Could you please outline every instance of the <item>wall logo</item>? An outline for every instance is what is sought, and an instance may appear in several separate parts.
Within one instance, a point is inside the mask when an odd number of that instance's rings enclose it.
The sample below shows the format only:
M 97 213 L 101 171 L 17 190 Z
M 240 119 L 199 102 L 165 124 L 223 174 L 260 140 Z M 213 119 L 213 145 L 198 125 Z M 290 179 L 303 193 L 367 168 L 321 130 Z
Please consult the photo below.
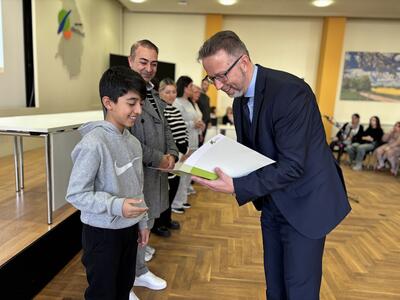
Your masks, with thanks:
M 72 33 L 76 33 L 84 37 L 86 35 L 82 32 L 81 27 L 82 29 L 82 23 L 76 23 L 75 22 L 73 26 L 71 26 L 70 16 L 72 12 L 72 10 L 68 10 L 62 9 L 58 14 L 58 21 L 59 25 L 58 27 L 57 34 L 63 33 L 64 38 L 68 40 L 72 37 Z

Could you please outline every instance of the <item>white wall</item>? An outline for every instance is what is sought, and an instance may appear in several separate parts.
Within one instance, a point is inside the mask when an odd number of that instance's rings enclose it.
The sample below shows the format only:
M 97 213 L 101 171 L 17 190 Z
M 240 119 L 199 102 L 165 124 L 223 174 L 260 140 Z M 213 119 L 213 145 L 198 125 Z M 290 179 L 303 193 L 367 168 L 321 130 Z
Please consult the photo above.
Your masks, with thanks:
M 35 4 L 36 14 L 36 63 L 35 67 L 38 78 L 38 101 L 39 108 L 54 112 L 63 111 L 74 111 L 101 108 L 98 93 L 98 82 L 101 75 L 108 66 L 109 52 L 120 52 L 122 25 L 121 27 L 122 9 L 118 1 L 102 0 L 36 0 Z M 61 8 L 72 9 L 71 22 L 82 22 L 85 37 L 73 33 L 71 40 L 66 40 L 60 35 L 55 34 L 58 27 L 57 15 Z
M 286 71 L 302 78 L 314 89 L 316 85 L 316 79 L 318 66 L 323 22 L 322 18 L 266 17 L 225 16 L 223 24 L 223 30 L 232 30 L 237 33 L 246 45 L 249 51 L 252 61 L 267 67 Z M 220 91 L 218 102 L 218 115 L 224 114 L 226 106 L 231 106 L 233 101 Z
M 135 42 L 142 39 L 148 39 L 155 43 L 159 49 L 159 60 L 176 64 L 176 80 L 182 75 L 187 75 L 191 77 L 196 84 L 200 84 L 201 80 L 202 70 L 201 64 L 197 62 L 197 52 L 204 41 L 205 29 L 205 15 L 159 14 L 138 13 L 124 12 L 124 17 L 123 52 L 120 54 L 129 55 L 131 45 Z
M 0 1 L 3 25 L 2 23 L 4 48 L 4 70 L 0 72 L 0 109 L 24 107 L 26 106 L 25 84 L 25 73 L 24 48 L 23 27 L 22 4 L 22 0 L 4 0 Z
M 121 51 L 122 43 L 122 6 L 117 0 L 33 0 L 33 24 L 34 46 L 36 101 L 38 108 L 0 109 L 0 116 L 6 116 L 91 110 L 101 108 L 98 92 L 98 84 L 100 77 L 109 65 L 109 53 L 117 53 Z M 59 10 L 72 8 L 71 22 L 82 22 L 85 37 L 81 37 L 77 34 L 73 34 L 71 40 L 65 41 L 61 35 L 57 35 L 58 22 L 57 18 Z M 11 153 L 12 149 L 11 138 L 0 136 L 0 156 Z M 44 144 L 39 140 L 35 139 L 36 143 L 27 143 L 25 149 L 29 149 Z M 63 52 L 63 59 L 57 54 Z
M 343 71 L 344 55 L 346 51 L 359 51 L 382 52 L 395 52 L 400 53 L 400 21 L 396 20 L 368 20 L 350 19 L 347 23 L 345 35 L 344 46 L 342 58 L 341 69 Z M 342 75 L 341 70 L 337 92 L 337 97 L 334 117 L 340 122 L 345 122 L 349 121 L 352 113 L 360 113 L 362 123 L 368 123 L 369 118 L 374 115 L 378 115 L 380 117 L 382 124 L 391 125 L 400 120 L 400 99 L 398 103 L 378 103 L 371 101 L 360 101 L 340 100 L 340 94 Z

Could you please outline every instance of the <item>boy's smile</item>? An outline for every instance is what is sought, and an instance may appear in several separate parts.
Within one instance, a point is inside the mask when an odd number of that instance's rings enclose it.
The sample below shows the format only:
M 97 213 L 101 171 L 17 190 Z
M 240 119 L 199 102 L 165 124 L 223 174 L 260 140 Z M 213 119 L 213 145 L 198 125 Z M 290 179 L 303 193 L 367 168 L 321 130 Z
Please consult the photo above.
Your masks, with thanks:
M 127 127 L 132 127 L 136 120 L 139 115 L 141 114 L 143 101 L 137 93 L 132 91 L 128 91 L 125 95 L 119 97 L 116 103 L 112 101 L 107 96 L 103 101 L 108 110 L 106 117 L 106 120 L 110 122 L 118 128 L 121 132 Z

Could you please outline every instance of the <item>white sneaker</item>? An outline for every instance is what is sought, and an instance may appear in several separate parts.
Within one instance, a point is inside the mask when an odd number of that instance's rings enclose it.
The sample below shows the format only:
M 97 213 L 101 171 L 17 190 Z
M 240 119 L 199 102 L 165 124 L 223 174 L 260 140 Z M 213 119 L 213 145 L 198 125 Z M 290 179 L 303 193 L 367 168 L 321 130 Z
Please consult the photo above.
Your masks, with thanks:
M 167 286 L 167 282 L 161 278 L 156 276 L 156 275 L 149 271 L 148 272 L 140 276 L 135 278 L 134 285 L 134 286 L 145 287 L 146 287 L 153 290 L 161 290 L 166 288 Z
M 183 207 L 181 208 L 172 208 L 171 211 L 178 214 L 183 214 L 185 211 Z
M 145 252 L 145 258 L 144 256 L 145 262 L 148 262 L 152 260 L 153 256 L 154 255 L 149 254 L 151 253 Z
M 156 251 L 155 248 L 152 247 L 148 245 L 146 245 L 146 247 L 145 251 L 152 255 L 154 255 Z
M 129 296 L 129 300 L 140 300 L 135 294 L 133 291 L 134 290 L 131 290 Z
M 187 189 L 187 193 L 188 195 L 192 194 L 196 194 L 196 191 L 192 185 L 190 185 Z

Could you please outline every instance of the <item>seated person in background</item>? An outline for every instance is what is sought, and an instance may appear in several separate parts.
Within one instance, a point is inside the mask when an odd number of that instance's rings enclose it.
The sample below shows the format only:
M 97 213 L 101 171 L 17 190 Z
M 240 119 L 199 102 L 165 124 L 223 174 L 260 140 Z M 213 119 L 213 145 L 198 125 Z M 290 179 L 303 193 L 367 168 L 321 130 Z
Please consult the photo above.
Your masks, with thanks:
M 223 125 L 234 125 L 233 114 L 233 112 L 232 107 L 227 107 L 226 109 L 226 113 L 223 117 L 222 122 Z
M 210 120 L 211 126 L 217 126 L 218 121 L 216 113 L 216 108 L 217 107 L 213 106 L 211 107 L 210 108 Z
M 352 169 L 357 171 L 362 170 L 362 162 L 364 158 L 366 153 L 373 150 L 378 146 L 381 141 L 383 135 L 383 131 L 380 124 L 380 120 L 378 116 L 374 116 L 370 118 L 369 126 L 362 136 L 360 142 L 355 142 L 345 147 L 345 151 L 348 153 L 350 165 L 354 163 Z
M 388 160 L 391 166 L 391 173 L 395 176 L 397 175 L 399 168 L 400 146 L 400 121 L 396 122 L 392 130 L 383 136 L 382 141 L 387 143 L 375 149 L 375 153 L 377 160 L 377 164 L 376 169 L 379 170 L 383 168 L 386 160 Z
M 338 163 L 340 163 L 340 159 L 343 153 L 346 146 L 355 143 L 360 143 L 363 132 L 363 127 L 360 123 L 360 115 L 356 113 L 352 115 L 351 123 L 347 122 L 342 126 L 330 144 L 331 151 L 333 151 L 336 145 L 339 149 L 337 159 Z M 326 117 L 328 121 L 336 127 L 340 127 L 339 123 L 334 121 L 332 117 Z

